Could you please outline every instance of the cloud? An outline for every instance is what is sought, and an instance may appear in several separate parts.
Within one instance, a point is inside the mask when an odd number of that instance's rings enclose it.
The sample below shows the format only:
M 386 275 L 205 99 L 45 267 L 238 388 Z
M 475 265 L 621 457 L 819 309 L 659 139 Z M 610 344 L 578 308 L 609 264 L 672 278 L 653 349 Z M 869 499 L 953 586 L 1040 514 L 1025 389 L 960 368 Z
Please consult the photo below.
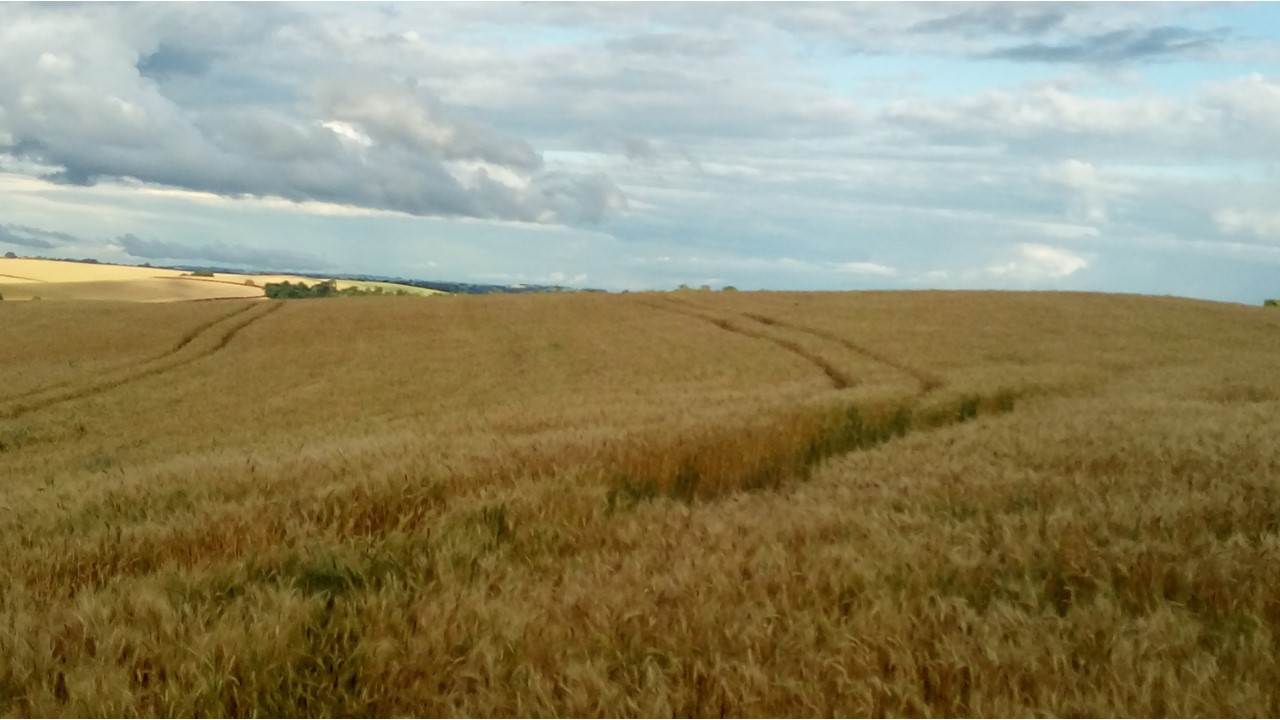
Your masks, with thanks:
M 131 233 L 118 236 L 115 242 L 133 257 L 179 261 L 200 261 L 275 270 L 312 270 L 327 267 L 325 262 L 308 254 L 285 250 L 262 249 L 217 242 L 195 246 L 160 240 L 143 239 Z
M 437 97 L 423 88 L 407 83 L 397 83 L 383 77 L 351 74 L 327 79 L 318 85 L 314 96 L 318 114 L 328 120 L 337 120 L 360 128 L 376 144 L 388 145 L 404 151 L 442 160 L 466 159 L 483 161 L 519 170 L 536 170 L 542 165 L 541 157 L 528 143 L 502 134 L 487 125 L 470 120 L 458 111 L 445 106 Z
M 909 27 L 909 32 L 922 33 L 959 33 L 984 34 L 997 33 L 1009 35 L 1039 35 L 1061 25 L 1067 16 L 1063 9 L 1051 6 L 1045 7 L 1038 4 L 1026 5 L 1000 3 L 976 8 L 919 22 Z
M 571 275 L 562 271 L 554 271 L 541 275 L 530 275 L 526 273 L 484 272 L 471 274 L 474 279 L 502 283 L 529 283 L 543 285 L 580 285 L 586 282 L 588 278 L 588 273 L 578 273 Z
M 1162 26 L 1149 28 L 1117 30 L 1082 38 L 1073 42 L 1059 44 L 1031 43 L 985 53 L 982 57 L 1028 62 L 1106 64 L 1200 57 L 1212 54 L 1232 36 L 1224 29 L 1205 31 L 1179 27 Z
M 886 287 L 910 284 L 927 269 L 949 273 L 928 281 L 998 286 L 1060 285 L 1071 260 L 1033 249 L 1060 245 L 1090 265 L 1067 273 L 1074 288 L 1117 273 L 1117 252 L 1164 253 L 1131 244 L 1147 232 L 1205 241 L 1178 251 L 1188 259 L 1268 230 L 1268 165 L 1280 162 L 1280 85 L 1272 73 L 1233 77 L 1255 31 L 1235 5 L 1028 3 L 743 4 L 727 9 L 703 4 L 391 4 L 306 4 L 257 7 L 227 4 L 0 5 L 0 169 L 101 188 L 41 187 L 0 193 L 6 221 L 40 225 L 62 208 L 78 207 L 65 229 L 180 239 L 162 252 L 224 256 L 236 250 L 219 239 L 342 257 L 391 274 L 431 257 L 462 278 L 475 271 L 590 273 L 599 284 L 690 282 L 720 276 L 741 287 Z M 1150 68 L 1153 60 L 1201 60 L 1220 50 L 1223 63 L 1180 62 L 1177 68 Z M 985 57 L 1011 54 L 995 77 Z M 580 235 L 557 224 L 604 223 Z M 871 75 L 887 78 L 875 95 L 863 91 Z M 634 257 L 680 258 L 667 263 L 632 263 Z M 1195 30 L 1227 23 L 1236 31 Z
M 1034 83 L 1015 90 L 991 90 L 949 98 L 912 98 L 889 102 L 876 119 L 877 124 L 893 128 L 932 145 L 997 148 L 1012 155 L 1055 160 L 1105 158 L 1113 162 L 1130 161 L 1167 164 L 1176 158 L 1202 164 L 1207 152 L 1221 158 L 1256 160 L 1268 140 L 1280 137 L 1280 121 L 1264 113 L 1271 100 L 1266 93 L 1280 87 L 1259 78 L 1252 94 L 1220 84 L 1206 84 L 1185 95 L 1142 93 L 1118 98 L 1070 90 L 1057 83 Z
M 0 136 L 7 140 L 0 152 L 57 169 L 47 177 L 72 186 L 131 178 L 148 183 L 233 196 L 245 195 L 336 203 L 425 215 L 554 223 L 599 221 L 622 193 L 598 175 L 570 179 L 565 169 L 550 177 L 541 172 L 542 156 L 529 143 L 469 117 L 417 83 L 393 81 L 388 70 L 316 70 L 291 77 L 292 93 L 275 99 L 207 106 L 178 91 L 183 85 L 157 81 L 182 77 L 184 82 L 213 82 L 225 60 L 215 52 L 184 48 L 185 37 L 169 39 L 163 34 L 178 31 L 160 22 L 134 30 L 129 22 L 156 12 L 117 7 L 91 8 L 76 14 L 38 7 L 0 11 L 0 64 L 8 69 L 0 81 Z M 452 162 L 485 163 L 484 172 L 457 172 Z M 184 31 L 199 38 L 202 29 Z
M 1280 241 L 1280 211 L 1252 209 L 1224 208 L 1214 214 L 1213 219 L 1220 231 L 1229 235 L 1249 235 L 1263 240 Z
M 1253 157 L 1275 159 L 1277 145 L 1280 141 L 1280 81 L 1257 72 L 1223 81 L 1207 83 L 1200 88 L 1199 101 L 1218 116 L 1220 132 L 1230 138 Z
M 767 258 L 763 257 L 719 256 L 715 257 L 687 256 L 664 256 L 637 258 L 631 262 L 640 265 L 655 265 L 693 273 L 702 273 L 710 270 L 724 274 L 747 273 L 764 275 L 781 273 L 790 274 L 824 274 L 890 277 L 898 275 L 898 269 L 873 262 L 826 262 L 803 260 L 790 257 Z
M 610 41 L 606 44 L 610 49 L 624 53 L 640 55 L 656 55 L 664 57 L 680 56 L 695 60 L 703 60 L 727 55 L 735 49 L 737 43 L 731 39 L 720 37 L 711 37 L 675 32 L 665 32 L 634 35 Z
M 80 239 L 66 233 L 50 231 L 19 224 L 5 224 L 0 226 L 0 243 L 40 249 L 52 249 L 63 243 L 75 243 Z
M 1073 159 L 1042 168 L 1040 176 L 1048 181 L 1066 187 L 1073 195 L 1067 214 L 1073 219 L 1091 223 L 1104 223 L 1108 220 L 1107 201 L 1104 191 L 1104 187 L 1093 164 Z
M 205 53 L 189 50 L 180 46 L 174 46 L 162 43 L 157 50 L 141 58 L 136 65 L 139 74 L 144 77 L 161 80 L 180 75 L 197 76 L 207 73 L 216 57 L 216 53 Z
M 867 262 L 847 262 L 832 265 L 832 268 L 838 272 L 865 275 L 892 276 L 898 274 L 895 269 L 884 265 Z
M 1015 246 L 1015 258 L 1005 263 L 989 266 L 986 270 L 990 275 L 1005 276 L 1018 280 L 1033 280 L 1062 278 L 1073 274 L 1087 267 L 1089 263 L 1086 259 L 1061 248 L 1047 245 L 1023 243 Z

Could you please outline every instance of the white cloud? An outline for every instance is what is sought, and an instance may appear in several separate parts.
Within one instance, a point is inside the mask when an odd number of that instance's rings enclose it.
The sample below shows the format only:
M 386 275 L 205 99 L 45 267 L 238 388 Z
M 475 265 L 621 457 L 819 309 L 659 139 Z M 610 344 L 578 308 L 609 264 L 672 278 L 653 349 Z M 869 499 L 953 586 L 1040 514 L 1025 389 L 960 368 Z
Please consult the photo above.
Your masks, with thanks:
M 553 271 L 542 275 L 532 275 L 525 273 L 493 272 L 474 273 L 472 277 L 479 280 L 502 283 L 527 283 L 543 285 L 580 285 L 586 282 L 589 277 L 588 273 L 576 273 L 571 275 L 563 271 Z
M 881 264 L 866 262 L 848 262 L 835 264 L 832 268 L 840 272 L 863 275 L 869 275 L 892 276 L 898 274 L 895 269 Z
M 1225 132 L 1246 142 L 1257 141 L 1272 143 L 1280 140 L 1280 83 L 1257 72 L 1224 81 L 1206 83 L 1200 90 L 1201 101 L 1217 113 Z
M 345 141 L 350 142 L 359 147 L 364 148 L 370 147 L 374 144 L 372 139 L 358 128 L 347 122 L 334 120 L 330 121 L 319 122 L 319 125 L 330 130 L 339 136 Z
M 1015 246 L 1015 258 L 1005 263 L 989 266 L 986 271 L 992 275 L 1008 277 L 1021 280 L 1052 279 L 1066 277 L 1086 268 L 1089 264 L 1085 258 L 1058 247 L 1040 244 L 1023 243 Z
M 1048 181 L 1062 186 L 1069 190 L 1072 195 L 1067 214 L 1074 219 L 1092 223 L 1104 223 L 1108 220 L 1107 209 L 1107 201 L 1102 184 L 1097 171 L 1092 163 L 1071 159 L 1041 169 L 1041 177 Z
M 1250 235 L 1263 240 L 1280 240 L 1280 211 L 1268 210 L 1225 208 L 1214 214 L 1213 220 L 1221 232 L 1231 235 Z

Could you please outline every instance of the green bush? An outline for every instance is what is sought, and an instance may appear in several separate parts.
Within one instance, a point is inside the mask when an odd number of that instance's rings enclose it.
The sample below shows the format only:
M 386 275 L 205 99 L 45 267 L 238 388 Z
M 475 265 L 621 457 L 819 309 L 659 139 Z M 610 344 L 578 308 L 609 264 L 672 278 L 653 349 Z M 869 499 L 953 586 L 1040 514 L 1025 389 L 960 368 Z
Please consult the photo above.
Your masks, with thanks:
M 288 281 L 277 283 L 266 283 L 263 288 L 267 297 L 273 299 L 301 299 L 317 297 L 329 297 L 336 294 L 336 282 L 329 280 L 310 286 L 302 282 L 293 283 Z
M 1280 307 L 1280 299 L 1268 299 L 1264 301 L 1264 306 L 1269 307 Z

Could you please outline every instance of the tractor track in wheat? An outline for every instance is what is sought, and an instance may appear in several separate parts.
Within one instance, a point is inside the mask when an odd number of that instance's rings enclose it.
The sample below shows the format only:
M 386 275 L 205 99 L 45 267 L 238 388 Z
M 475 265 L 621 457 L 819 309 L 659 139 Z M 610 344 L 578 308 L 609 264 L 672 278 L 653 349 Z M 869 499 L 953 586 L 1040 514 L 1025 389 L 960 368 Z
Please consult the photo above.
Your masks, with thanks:
M 802 358 L 823 372 L 827 377 L 834 389 L 840 390 L 854 386 L 858 382 L 825 358 L 804 348 L 792 341 L 745 327 L 729 319 L 700 310 L 706 310 L 669 300 L 665 303 L 641 302 L 650 307 L 667 312 L 672 312 L 708 322 L 723 330 L 746 337 L 772 343 Z
M 755 312 L 735 313 L 748 320 L 770 328 L 781 328 L 806 335 L 836 344 L 853 353 L 873 362 L 889 367 L 912 378 L 919 386 L 921 396 L 946 386 L 945 381 L 935 374 L 912 366 L 878 351 L 833 333 Z M 690 301 L 664 298 L 664 304 L 646 303 L 652 307 L 678 312 L 710 322 L 726 330 L 750 337 L 769 341 L 799 355 L 822 369 L 831 379 L 838 390 L 853 386 L 857 381 L 838 369 L 831 361 L 788 340 L 746 327 L 725 316 L 723 312 Z
M 38 396 L 29 402 L 15 404 L 0 410 L 0 419 L 14 419 L 67 402 L 97 396 L 119 387 L 180 368 L 210 356 L 223 349 L 245 328 L 280 310 L 282 304 L 274 303 L 265 306 L 265 310 L 256 313 L 250 312 L 263 304 L 253 303 L 228 314 L 203 323 L 184 334 L 172 348 L 139 364 L 136 368 L 113 371 L 122 374 L 99 381 L 70 387 L 65 383 L 47 387 L 4 401 L 11 403 L 17 400 Z M 201 340 L 211 335 L 218 337 L 210 345 L 183 352 L 188 348 L 205 344 Z
M 920 386 L 923 394 L 943 387 L 946 383 L 936 375 L 920 370 L 865 346 L 829 332 L 794 323 L 757 313 L 741 313 L 745 316 L 765 325 L 783 327 L 836 343 L 857 354 L 871 360 L 895 369 L 913 378 Z
M 214 325 L 231 319 L 253 309 L 254 304 L 247 304 L 226 314 L 212 318 L 193 327 L 183 334 L 173 346 L 162 352 L 142 360 L 106 369 L 105 374 L 119 373 L 140 365 L 149 365 L 160 362 L 176 354 L 201 334 Z M 8 396 L 0 397 L 0 404 L 16 402 L 34 396 L 52 392 L 77 385 L 78 378 L 66 380 L 31 389 Z

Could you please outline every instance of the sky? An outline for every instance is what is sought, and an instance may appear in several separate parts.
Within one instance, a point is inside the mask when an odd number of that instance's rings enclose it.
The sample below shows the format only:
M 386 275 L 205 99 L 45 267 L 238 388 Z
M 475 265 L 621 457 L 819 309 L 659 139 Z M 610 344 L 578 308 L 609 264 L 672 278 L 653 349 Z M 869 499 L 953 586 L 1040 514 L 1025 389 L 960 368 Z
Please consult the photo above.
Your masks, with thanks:
M 1192 3 L 477 3 L 0 3 L 0 252 L 140 264 L 185 264 L 503 284 L 530 283 L 631 290 L 700 286 L 787 290 L 942 289 L 1070 290 L 1172 295 L 1253 304 L 1280 295 L 1280 4 Z

